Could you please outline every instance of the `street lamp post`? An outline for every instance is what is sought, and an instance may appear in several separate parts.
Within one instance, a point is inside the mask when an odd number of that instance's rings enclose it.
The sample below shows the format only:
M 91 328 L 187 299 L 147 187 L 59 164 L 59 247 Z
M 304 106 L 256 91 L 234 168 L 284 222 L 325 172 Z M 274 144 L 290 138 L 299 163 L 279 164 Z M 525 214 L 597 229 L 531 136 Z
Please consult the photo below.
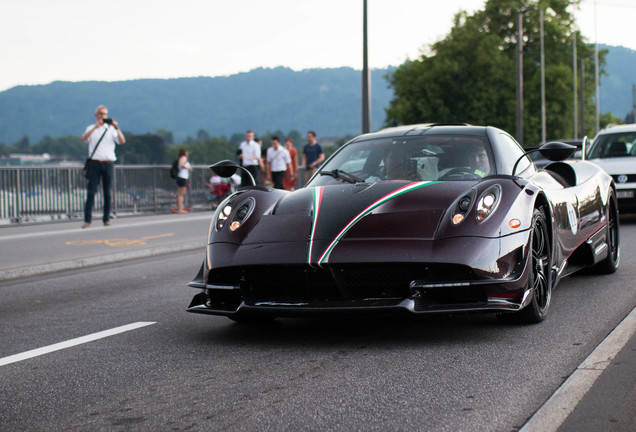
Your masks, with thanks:
M 519 143 L 523 146 L 523 24 L 522 19 L 524 10 L 520 10 L 518 13 L 518 26 L 517 49 L 517 73 L 516 96 L 516 137 Z
M 363 59 L 362 82 L 362 133 L 370 133 L 371 118 L 370 99 L 371 99 L 370 90 L 370 74 L 368 66 L 367 19 L 367 0 L 363 0 Z
M 600 126 L 600 98 L 599 65 L 598 38 L 598 21 L 597 4 L 596 0 L 594 4 L 595 12 L 595 103 L 596 107 L 595 112 L 595 133 L 598 133 Z
M 578 139 L 579 132 L 578 127 L 578 115 L 577 82 L 578 78 L 577 63 L 577 45 L 576 31 L 574 31 L 573 36 L 573 111 L 574 133 L 574 139 Z
M 540 11 L 540 38 L 541 76 L 541 114 L 542 134 L 542 138 L 541 142 L 546 142 L 546 137 L 547 133 L 546 128 L 546 99 L 545 76 L 545 62 L 544 39 L 544 26 L 543 7 L 541 7 L 539 13 Z

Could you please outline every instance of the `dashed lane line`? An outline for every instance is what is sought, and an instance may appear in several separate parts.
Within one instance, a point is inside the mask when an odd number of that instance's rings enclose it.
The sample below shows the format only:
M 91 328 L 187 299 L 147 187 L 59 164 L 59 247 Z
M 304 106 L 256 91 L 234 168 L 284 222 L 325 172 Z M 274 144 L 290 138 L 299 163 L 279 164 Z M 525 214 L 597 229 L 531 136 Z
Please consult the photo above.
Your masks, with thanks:
M 137 322 L 126 325 L 95 333 L 58 343 L 39 348 L 2 358 L 0 358 L 0 366 L 2 366 L 32 358 L 50 353 L 82 344 L 112 336 L 118 334 L 154 324 L 157 322 Z

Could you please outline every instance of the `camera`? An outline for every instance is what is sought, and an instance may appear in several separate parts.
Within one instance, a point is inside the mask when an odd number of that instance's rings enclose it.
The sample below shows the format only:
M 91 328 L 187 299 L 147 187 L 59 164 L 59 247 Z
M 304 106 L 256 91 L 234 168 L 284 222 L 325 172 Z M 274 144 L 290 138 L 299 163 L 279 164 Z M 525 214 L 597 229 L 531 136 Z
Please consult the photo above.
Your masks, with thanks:
M 111 118 L 107 118 L 103 119 L 103 122 L 107 124 L 111 124 L 113 123 L 113 119 Z

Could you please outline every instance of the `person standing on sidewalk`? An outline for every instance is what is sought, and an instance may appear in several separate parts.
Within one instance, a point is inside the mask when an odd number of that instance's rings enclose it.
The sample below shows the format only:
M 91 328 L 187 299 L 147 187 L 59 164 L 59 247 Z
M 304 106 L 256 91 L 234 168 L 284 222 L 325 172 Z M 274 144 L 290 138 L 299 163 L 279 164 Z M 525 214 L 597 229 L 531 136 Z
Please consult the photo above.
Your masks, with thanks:
M 94 204 L 94 198 L 101 179 L 103 190 L 103 223 L 106 227 L 111 225 L 110 221 L 112 194 L 111 190 L 113 181 L 114 171 L 113 163 L 116 159 L 115 150 L 116 144 L 125 144 L 125 138 L 119 127 L 118 123 L 113 119 L 108 118 L 108 111 L 105 106 L 99 105 L 95 112 L 96 123 L 88 126 L 81 138 L 83 142 L 88 143 L 89 158 L 86 176 L 88 180 L 86 200 L 84 210 L 84 222 L 81 228 L 90 228 L 92 220 L 92 212 Z
M 183 148 L 179 150 L 177 157 L 179 170 L 176 182 L 178 187 L 177 198 L 177 206 L 176 213 L 186 213 L 189 211 L 184 208 L 183 203 L 187 188 L 189 185 L 189 178 L 192 171 L 192 167 L 188 160 L 188 153 L 187 149 Z

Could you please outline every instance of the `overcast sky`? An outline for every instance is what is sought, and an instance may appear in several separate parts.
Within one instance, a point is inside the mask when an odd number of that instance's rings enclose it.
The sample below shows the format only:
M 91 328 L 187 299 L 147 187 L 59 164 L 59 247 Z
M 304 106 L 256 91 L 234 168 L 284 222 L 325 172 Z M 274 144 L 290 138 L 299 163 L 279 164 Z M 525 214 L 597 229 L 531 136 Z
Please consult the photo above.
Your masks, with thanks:
M 97 80 L 112 81 L 142 78 L 165 78 L 230 75 L 260 67 L 286 66 L 295 70 L 348 66 L 358 69 L 362 68 L 362 0 L 169 0 L 3 0 L 0 4 L 0 91 L 22 84 L 46 84 L 56 80 L 71 81 Z M 368 0 L 369 44 L 369 64 L 374 69 L 403 63 L 407 58 L 417 58 L 422 48 L 446 36 L 451 28 L 454 14 L 463 8 L 471 13 L 483 7 L 485 0 Z M 636 50 L 636 0 L 584 0 L 580 12 L 576 13 L 577 23 L 589 41 L 622 46 Z

